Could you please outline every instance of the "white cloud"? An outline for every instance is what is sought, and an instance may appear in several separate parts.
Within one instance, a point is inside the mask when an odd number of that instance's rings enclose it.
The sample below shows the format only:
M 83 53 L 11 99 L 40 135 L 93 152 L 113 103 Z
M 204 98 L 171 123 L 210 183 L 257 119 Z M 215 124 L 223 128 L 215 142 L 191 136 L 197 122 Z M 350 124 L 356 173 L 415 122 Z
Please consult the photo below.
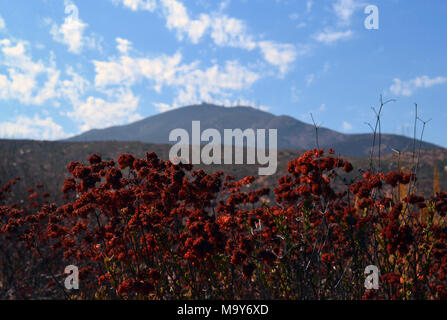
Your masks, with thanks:
M 164 111 L 177 106 L 204 101 L 218 101 L 227 98 L 231 93 L 250 88 L 252 84 L 260 78 L 259 74 L 240 64 L 236 61 L 228 61 L 222 66 L 214 64 L 206 68 L 200 68 L 200 63 L 197 61 L 187 64 L 182 63 L 182 56 L 179 52 L 170 56 L 162 55 L 154 58 L 138 57 L 123 55 L 104 61 L 94 61 L 96 74 L 95 79 L 95 85 L 99 88 L 106 89 L 114 86 L 123 87 L 129 87 L 144 80 L 149 81 L 155 91 L 160 92 L 165 86 L 175 89 L 176 97 L 172 105 L 160 103 L 154 105 L 159 109 Z
M 129 40 L 120 38 L 119 38 L 120 37 L 116 38 L 117 44 L 117 49 L 121 54 L 126 55 L 127 55 L 132 46 L 131 42 Z
M 365 5 L 363 4 L 357 0 L 338 0 L 333 4 L 333 8 L 335 12 L 335 13 L 339 20 L 339 24 L 347 26 L 351 24 L 351 19 L 355 11 Z
M 219 11 L 222 11 L 226 9 L 229 5 L 231 1 L 232 0 L 223 0 L 225 1 L 221 1 L 219 5 Z
M 336 42 L 340 40 L 345 40 L 351 37 L 353 33 L 352 32 L 351 30 L 341 31 L 332 31 L 328 29 L 326 29 L 326 30 L 316 35 L 315 38 L 318 42 L 322 42 L 326 44 L 331 44 Z
M 90 82 L 74 71 L 73 67 L 68 67 L 64 73 L 57 69 L 52 55 L 49 62 L 35 61 L 27 51 L 29 46 L 27 42 L 18 40 L 2 39 L 0 43 L 0 66 L 7 70 L 5 74 L 0 73 L 0 100 L 7 100 L 16 99 L 22 104 L 42 106 L 52 102 L 55 107 L 59 106 L 62 99 L 71 103 L 74 110 L 64 113 L 80 124 L 80 130 L 86 130 L 91 128 L 108 126 L 136 120 L 141 118 L 136 112 L 139 99 L 128 89 L 119 88 L 113 91 L 98 88 L 99 92 L 105 93 L 107 98 L 99 98 L 92 95 L 85 99 L 85 95 L 91 88 Z M 37 116 L 33 118 L 19 117 L 17 121 L 0 123 L 2 136 L 27 137 L 38 139 L 57 139 L 66 136 L 62 128 L 53 122 L 51 118 L 42 119 Z M 126 42 L 120 41 L 117 46 L 123 46 Z
M 66 74 L 72 78 L 69 80 L 60 80 L 58 91 L 60 96 L 70 101 L 73 106 L 79 105 L 82 97 L 91 86 L 90 82 L 74 71 L 72 67 L 67 67 Z
M 351 131 L 353 128 L 351 124 L 349 122 L 345 121 L 344 121 L 342 125 L 343 132 L 344 131 Z
M 0 66 L 6 67 L 7 73 L 0 73 L 0 99 L 4 100 L 15 99 L 24 104 L 29 104 L 40 105 L 56 96 L 56 87 L 59 77 L 59 71 L 56 69 L 52 60 L 50 61 L 49 65 L 45 65 L 42 61 L 33 61 L 30 55 L 27 55 L 26 50 L 28 43 L 24 41 L 12 41 L 8 39 L 4 39 L 0 41 Z M 46 79 L 42 85 L 38 80 L 42 78 Z
M 151 12 L 155 10 L 156 6 L 156 1 L 154 0 L 114 0 L 112 1 L 116 4 L 122 3 L 122 5 L 134 11 L 142 10 L 151 11 Z
M 323 65 L 322 69 L 316 72 L 311 73 L 306 76 L 306 86 L 308 87 L 314 83 L 315 83 L 316 80 L 323 76 L 323 75 L 329 71 L 330 66 L 328 62 L 327 62 Z
M 306 13 L 310 13 L 312 9 L 313 5 L 313 1 L 309 0 L 306 2 Z
M 86 45 L 90 47 L 94 47 L 97 46 L 96 42 L 93 38 L 85 36 L 84 33 L 85 29 L 88 25 L 82 21 L 79 17 L 79 12 L 77 7 L 74 3 L 69 0 L 65 0 L 65 14 L 67 14 L 62 25 L 53 24 L 50 33 L 55 41 L 62 43 L 68 46 L 68 50 L 73 53 L 77 54 L 81 53 L 82 49 Z
M 109 59 L 109 61 L 93 61 L 96 73 L 95 80 L 96 87 L 105 87 L 113 85 L 127 86 L 131 86 L 137 82 L 145 78 L 155 81 L 154 88 L 156 91 L 160 91 L 162 85 L 167 84 L 171 84 L 175 79 L 175 75 L 180 72 L 185 73 L 191 69 L 192 66 L 180 65 L 182 57 L 179 52 L 171 56 L 164 55 L 154 58 L 147 58 L 131 57 L 127 55 L 121 55 L 120 57 Z M 122 53 L 120 49 L 123 39 L 118 40 L 118 50 Z M 130 46 L 130 42 L 126 42 Z
M 67 99 L 73 103 L 77 102 L 79 96 L 83 94 L 86 89 L 89 85 L 88 81 L 76 73 L 69 67 L 65 73 L 66 78 L 61 80 L 61 72 L 57 69 L 52 55 L 47 63 L 40 60 L 34 61 L 31 56 L 27 51 L 29 45 L 26 41 L 16 40 L 4 39 L 0 41 L 0 67 L 4 67 L 7 71 L 4 73 L 0 73 L 0 100 L 9 100 L 13 99 L 27 105 L 43 105 L 48 102 L 52 101 L 56 104 L 55 100 L 60 98 Z
M 192 43 L 196 43 L 208 32 L 216 45 L 234 47 L 250 50 L 254 49 L 256 45 L 251 36 L 247 34 L 246 27 L 242 21 L 225 15 L 220 13 L 215 13 L 211 15 L 202 13 L 198 17 L 198 19 L 191 19 L 184 4 L 176 0 L 161 0 L 164 15 L 166 19 L 166 25 L 169 30 L 175 30 L 180 41 L 186 35 Z
M 245 24 L 241 20 L 226 16 L 227 15 L 222 15 L 213 17 L 212 29 L 211 36 L 215 43 L 220 46 L 226 46 L 251 50 L 256 47 L 256 43 L 253 41 L 252 36 L 247 33 Z
M 242 20 L 227 16 L 221 12 L 205 13 L 201 13 L 195 19 L 190 17 L 187 9 L 183 3 L 177 0 L 160 0 L 159 4 L 163 15 L 166 20 L 166 27 L 170 30 L 175 31 L 179 40 L 187 39 L 196 45 L 205 35 L 209 35 L 215 45 L 222 47 L 227 47 L 238 48 L 246 50 L 252 50 L 259 47 L 265 60 L 270 64 L 279 68 L 281 74 L 285 73 L 289 66 L 296 58 L 298 53 L 294 45 L 290 44 L 282 44 L 271 41 L 256 41 L 252 35 L 247 31 L 247 26 Z M 132 9 L 139 10 L 137 6 L 126 6 Z M 124 0 L 112 0 L 116 3 Z
M 80 124 L 80 129 L 83 131 L 89 130 L 95 128 L 103 128 L 115 125 L 119 125 L 128 122 L 136 121 L 142 118 L 136 111 L 140 99 L 134 95 L 128 88 L 106 92 L 107 96 L 107 101 L 106 99 L 90 96 L 83 103 L 74 106 L 74 110 L 72 112 L 68 112 L 67 115 Z
M 407 81 L 403 81 L 398 78 L 393 79 L 393 83 L 389 89 L 392 94 L 400 96 L 411 96 L 414 92 L 416 90 L 420 88 L 427 88 L 431 87 L 435 85 L 442 84 L 447 82 L 447 77 L 437 76 L 439 77 L 430 78 L 427 74 Z
M 270 41 L 263 41 L 258 43 L 260 47 L 266 61 L 273 65 L 278 67 L 281 74 L 285 74 L 290 64 L 295 61 L 297 54 L 295 47 L 289 44 L 281 44 Z
M 294 20 L 298 20 L 299 18 L 299 14 L 295 12 L 290 14 L 289 15 L 289 19 Z
M 183 39 L 183 35 L 187 34 L 188 38 L 194 43 L 197 43 L 204 34 L 206 30 L 210 27 L 210 17 L 206 14 L 201 14 L 198 19 L 195 20 L 190 18 L 184 5 L 180 2 L 176 0 L 161 0 L 164 15 L 166 19 L 166 25 L 169 30 L 176 30 L 178 35 L 179 39 Z
M 313 73 L 309 74 L 306 78 L 306 85 L 309 86 L 314 82 L 315 78 L 315 74 Z
M 290 88 L 291 98 L 292 102 L 296 103 L 300 101 L 301 99 L 302 93 L 303 92 L 294 85 Z
M 336 27 L 334 28 L 328 27 L 324 29 L 325 30 L 314 35 L 314 39 L 319 42 L 326 44 L 332 44 L 337 42 L 341 40 L 346 40 L 352 37 L 353 31 L 345 28 L 351 25 L 352 16 L 354 15 L 355 11 L 365 6 L 364 2 L 357 0 L 337 0 L 333 3 L 332 7 L 337 18 Z M 346 30 L 340 30 L 344 28 Z
M 69 135 L 64 131 L 61 125 L 55 123 L 51 117 L 41 118 L 36 115 L 32 118 L 23 116 L 18 117 L 15 121 L 0 122 L 0 137 L 5 138 L 25 138 L 49 140 L 63 139 Z
M 237 61 L 227 61 L 224 66 L 214 65 L 203 70 L 198 68 L 193 69 L 186 73 L 179 75 L 174 84 L 180 88 L 176 101 L 181 104 L 186 104 L 201 101 L 213 101 L 228 96 L 230 91 L 238 91 L 249 88 L 255 82 L 259 79 L 259 75 L 245 67 L 240 65 Z
M 3 18 L 2 17 L 1 15 L 0 17 L 0 31 L 2 31 L 6 29 L 6 24 Z

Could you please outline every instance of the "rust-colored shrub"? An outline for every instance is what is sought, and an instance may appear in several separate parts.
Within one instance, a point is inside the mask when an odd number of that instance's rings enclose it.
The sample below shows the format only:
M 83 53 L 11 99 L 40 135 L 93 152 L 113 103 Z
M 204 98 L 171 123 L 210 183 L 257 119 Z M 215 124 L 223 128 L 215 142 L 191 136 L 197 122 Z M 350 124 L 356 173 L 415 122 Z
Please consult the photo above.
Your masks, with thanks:
M 20 255 L 10 255 L 11 265 L 2 265 L 3 279 L 7 269 L 22 264 L 26 271 L 8 282 L 24 289 L 20 297 L 36 297 L 36 293 L 52 297 L 69 296 L 82 299 L 102 298 L 155 299 L 204 298 L 235 299 L 446 299 L 447 237 L 445 218 L 447 210 L 447 193 L 439 192 L 429 200 L 412 193 L 399 202 L 391 193 L 397 185 L 411 183 L 415 178 L 401 172 L 379 173 L 366 172 L 356 181 L 344 185 L 343 190 L 335 189 L 341 173 L 354 171 L 352 164 L 334 155 L 335 151 L 311 150 L 288 164 L 287 175 L 280 178 L 274 190 L 276 203 L 268 204 L 262 200 L 271 190 L 265 189 L 253 190 L 248 187 L 256 178 L 248 177 L 237 181 L 221 172 L 208 174 L 202 170 L 193 171 L 193 166 L 162 161 L 153 153 L 148 153 L 145 159 L 138 159 L 128 154 L 121 155 L 117 162 L 104 160 L 96 154 L 89 157 L 89 166 L 74 161 L 67 167 L 72 176 L 64 183 L 65 204 L 59 206 L 38 201 L 41 191 L 29 190 L 29 204 L 26 208 L 5 202 L 13 181 L 0 190 L 1 239 L 3 254 L 11 253 L 11 246 L 20 246 Z M 65 266 L 71 264 L 80 267 L 80 291 L 64 291 L 62 273 Z M 379 290 L 365 290 L 364 285 L 364 270 L 367 265 L 377 265 L 382 275 Z M 48 277 L 37 281 L 35 272 Z

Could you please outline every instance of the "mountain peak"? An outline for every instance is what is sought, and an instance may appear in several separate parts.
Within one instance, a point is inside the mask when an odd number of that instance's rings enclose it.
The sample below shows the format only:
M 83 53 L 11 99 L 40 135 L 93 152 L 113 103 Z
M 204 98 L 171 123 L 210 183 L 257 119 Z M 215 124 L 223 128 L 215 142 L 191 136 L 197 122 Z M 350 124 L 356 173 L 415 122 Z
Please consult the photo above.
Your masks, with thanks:
M 224 129 L 278 129 L 278 149 L 311 149 L 315 147 L 315 129 L 313 125 L 307 124 L 287 115 L 277 116 L 268 112 L 249 106 L 233 106 L 229 107 L 206 103 L 202 103 L 182 107 L 154 115 L 130 124 L 102 129 L 94 129 L 68 139 L 68 141 L 137 141 L 162 144 L 170 144 L 169 135 L 172 130 L 179 128 L 185 129 L 190 135 L 192 121 L 200 121 L 201 131 L 211 128 L 216 129 L 222 134 Z M 341 154 L 353 156 L 364 156 L 369 154 L 373 134 L 345 134 L 325 128 L 319 128 L 319 146 L 328 149 L 332 147 Z M 412 139 L 403 136 L 382 134 L 382 153 L 392 152 L 392 148 L 400 150 L 407 150 L 412 144 Z M 429 143 L 422 143 L 422 148 L 426 149 L 439 147 Z

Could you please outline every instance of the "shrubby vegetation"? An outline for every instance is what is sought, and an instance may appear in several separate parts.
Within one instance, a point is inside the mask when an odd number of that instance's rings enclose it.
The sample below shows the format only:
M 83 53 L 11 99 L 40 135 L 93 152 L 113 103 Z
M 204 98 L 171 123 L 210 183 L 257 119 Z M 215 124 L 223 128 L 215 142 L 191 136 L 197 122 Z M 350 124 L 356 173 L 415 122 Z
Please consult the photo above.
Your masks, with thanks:
M 154 152 L 141 159 L 125 153 L 116 162 L 112 160 L 104 161 L 98 153 L 91 156 L 87 165 L 72 161 L 68 167 L 71 177 L 65 180 L 63 188 L 65 204 L 59 205 L 45 201 L 48 196 L 40 186 L 29 190 L 29 201 L 20 205 L 7 200 L 9 192 L 17 181 L 13 180 L 0 190 L 0 296 L 5 298 L 146 299 L 362 299 L 447 299 L 447 229 L 446 224 L 447 192 L 438 192 L 427 199 L 417 194 L 415 173 L 396 171 L 385 173 L 370 170 L 349 181 L 342 177 L 343 173 L 353 171 L 352 164 L 335 155 L 333 150 L 314 149 L 287 164 L 287 174 L 280 178 L 276 187 L 253 190 L 249 187 L 255 178 L 251 176 L 237 180 L 220 172 L 208 174 L 203 170 L 193 170 L 192 166 L 160 160 Z M 80 291 L 66 291 L 63 286 L 63 269 L 70 264 L 80 267 Z M 366 290 L 364 270 L 367 265 L 376 265 L 380 271 L 380 290 Z M 269 192 L 274 194 L 275 201 L 266 201 Z

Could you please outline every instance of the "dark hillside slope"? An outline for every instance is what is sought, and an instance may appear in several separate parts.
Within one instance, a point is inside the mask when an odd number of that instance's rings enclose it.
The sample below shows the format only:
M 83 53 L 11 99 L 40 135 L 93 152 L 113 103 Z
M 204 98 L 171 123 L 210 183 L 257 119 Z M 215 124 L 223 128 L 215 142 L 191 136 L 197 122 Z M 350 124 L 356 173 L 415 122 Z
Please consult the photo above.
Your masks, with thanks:
M 161 144 L 169 144 L 169 134 L 173 129 L 182 128 L 186 130 L 191 134 L 191 121 L 200 121 L 201 131 L 210 128 L 216 129 L 223 135 L 223 129 L 278 129 L 278 149 L 295 149 L 305 150 L 315 147 L 315 131 L 314 127 L 292 117 L 283 115 L 279 116 L 250 107 L 224 107 L 206 104 L 183 107 L 155 115 L 127 125 L 91 130 L 74 137 L 67 139 L 72 142 L 91 141 L 136 141 Z M 362 157 L 369 155 L 372 139 L 372 134 L 345 134 L 325 128 L 319 128 L 319 145 L 327 149 L 331 147 L 345 155 Z M 412 149 L 413 139 L 398 135 L 382 134 L 382 153 L 390 153 L 392 148 L 403 151 Z M 440 148 L 434 144 L 423 142 L 422 149 Z

